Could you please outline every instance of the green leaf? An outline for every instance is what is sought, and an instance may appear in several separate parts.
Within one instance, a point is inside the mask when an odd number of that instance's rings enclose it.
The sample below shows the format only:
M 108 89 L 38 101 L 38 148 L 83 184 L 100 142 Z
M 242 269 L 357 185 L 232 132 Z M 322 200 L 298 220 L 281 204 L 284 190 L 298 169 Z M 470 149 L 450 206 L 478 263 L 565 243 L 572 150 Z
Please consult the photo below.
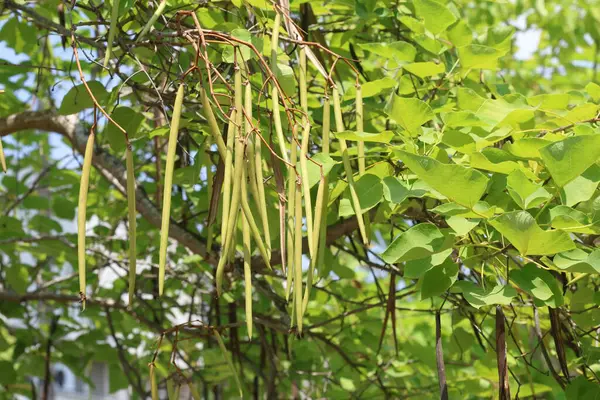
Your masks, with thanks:
M 419 156 L 402 151 L 397 151 L 403 161 L 409 168 L 414 173 L 438 192 L 459 204 L 472 208 L 485 192 L 487 186 L 488 178 L 480 172 L 474 169 L 454 164 L 444 164 L 429 157 Z
M 557 254 L 553 260 L 554 265 L 562 270 L 575 273 L 600 273 L 600 249 L 597 249 L 588 254 L 584 251 L 580 249 L 575 249 L 570 251 Z
M 399 235 L 382 254 L 382 258 L 388 263 L 395 263 L 423 258 L 435 253 L 437 253 L 444 249 L 445 237 L 434 224 L 423 223 L 414 226 Z
M 383 189 L 381 180 L 382 179 L 375 175 L 367 173 L 358 179 L 355 184 L 362 211 L 364 212 L 376 206 L 383 198 Z M 345 217 L 350 216 L 355 214 L 354 210 L 351 204 L 349 190 L 347 189 L 347 196 L 341 200 L 339 210 L 339 217 Z
M 462 46 L 457 48 L 460 61 L 462 68 L 467 69 L 496 69 L 498 66 L 498 59 L 505 53 L 493 47 L 477 44 L 469 44 L 471 45 Z
M 14 264 L 8 268 L 6 274 L 6 278 L 7 282 L 12 289 L 19 294 L 24 294 L 27 290 L 29 278 L 28 270 L 25 266 L 18 264 Z
M 600 166 L 594 164 L 583 173 L 562 187 L 560 191 L 560 195 L 562 203 L 568 206 L 573 206 L 581 202 L 589 200 L 593 196 L 600 181 Z
M 382 180 L 383 186 L 383 195 L 386 200 L 391 203 L 395 204 L 399 204 L 403 202 L 408 196 L 410 192 L 410 189 L 404 185 L 404 184 L 399 178 L 391 176 L 387 176 Z
M 452 252 L 452 248 L 448 248 L 438 253 L 433 254 L 427 257 L 422 258 L 414 260 L 406 261 L 404 269 L 404 277 L 414 279 L 419 278 L 426 272 L 435 266 L 442 264 L 448 257 Z
M 600 102 L 600 85 L 597 84 L 593 82 L 589 82 L 586 86 L 585 89 L 595 103 L 596 103 Z
M 466 22 L 460 19 L 459 22 L 452 26 L 448 31 L 448 37 L 454 46 L 457 47 L 465 46 L 471 44 L 473 39 L 473 35 L 472 31 Z
M 585 213 L 563 205 L 552 208 L 549 213 L 550 215 L 551 226 L 554 228 L 569 232 L 589 234 L 594 234 L 598 232 L 600 227 L 593 224 Z
M 415 62 L 417 63 L 406 64 L 403 68 L 410 73 L 419 77 L 423 78 L 445 73 L 445 67 L 443 63 L 425 62 Z
M 558 286 L 557 282 L 550 272 L 538 267 L 532 263 L 528 263 L 521 269 L 512 270 L 510 276 L 512 281 L 517 284 L 520 289 L 528 293 L 545 304 L 553 307 L 557 307 L 563 304 L 564 300 L 561 291 Z
M 507 179 L 507 189 L 509 194 L 518 205 L 523 209 L 527 209 L 532 207 L 536 207 L 551 197 L 551 195 L 542 187 L 533 183 L 526 177 L 524 173 L 517 169 L 510 174 Z
M 450 288 L 456 281 L 459 269 L 457 264 L 450 259 L 448 259 L 443 263 L 434 267 L 425 273 L 419 281 L 421 294 L 421 300 L 440 295 Z
M 523 138 L 512 143 L 508 142 L 504 145 L 503 149 L 510 153 L 513 156 L 525 159 L 541 159 L 540 149 L 550 144 L 551 142 L 547 140 L 540 138 Z
M 541 149 L 540 152 L 545 165 L 557 185 L 561 187 L 568 183 L 588 169 L 593 164 L 597 162 L 600 157 L 600 135 L 587 135 L 570 137 L 558 142 L 553 143 Z
M 393 88 L 397 85 L 397 81 L 388 77 L 384 77 L 386 78 L 379 79 L 362 84 L 361 89 L 361 93 L 363 98 L 367 98 L 382 94 L 383 93 L 388 91 Z M 345 94 L 344 97 L 345 100 L 354 99 L 356 96 L 356 88 L 352 85 Z
M 434 118 L 434 114 L 430 106 L 426 103 L 416 98 L 406 98 L 395 95 L 394 94 L 386 107 L 386 113 L 398 124 L 414 136 L 419 132 L 420 126 Z
M 454 286 L 462 292 L 465 298 L 473 307 L 478 308 L 488 305 L 509 305 L 511 302 L 513 297 L 517 296 L 517 291 L 512 287 L 507 285 L 507 286 L 498 285 L 492 288 L 486 290 L 469 281 L 459 281 Z
M 451 216 L 446 219 L 447 224 L 460 236 L 463 236 L 469 233 L 474 228 L 479 225 L 480 219 L 468 219 L 463 217 L 457 216 Z
M 504 214 L 489 221 L 491 225 L 501 233 L 505 238 L 509 240 L 522 255 L 550 255 L 573 249 L 575 245 L 568 234 L 565 232 L 553 230 L 544 231 L 537 224 L 533 217 L 527 211 L 515 211 Z
M 64 115 L 75 114 L 81 111 L 94 106 L 94 103 L 92 99 L 89 95 L 84 85 L 80 84 L 71 88 L 68 93 L 64 96 L 60 107 L 58 111 L 60 115 Z M 90 89 L 100 106 L 104 106 L 105 101 L 108 97 L 109 94 L 106 90 L 104 85 L 97 81 L 88 81 L 87 83 Z
M 311 156 L 311 158 L 314 161 L 322 165 L 323 175 L 327 176 L 333 167 L 337 162 L 330 157 L 321 153 L 317 153 Z M 312 189 L 312 187 L 319 183 L 321 176 L 321 167 L 310 161 L 307 164 L 309 185 Z M 300 170 L 299 163 L 299 161 L 297 165 L 298 170 Z
M 415 47 L 408 42 L 400 41 L 394 42 L 366 43 L 359 44 L 359 47 L 385 59 L 395 61 L 396 65 L 401 65 L 412 62 L 415 58 L 417 52 Z
M 443 32 L 456 21 L 456 17 L 443 3 L 432 0 L 414 0 L 413 4 L 414 4 L 417 16 L 424 20 L 424 24 L 427 30 L 434 34 L 437 34 Z
M 251 42 L 252 36 L 250 32 L 245 29 L 239 28 L 231 31 L 231 36 L 243 40 L 247 42 Z M 223 62 L 233 64 L 235 59 L 234 54 L 234 46 L 226 46 L 223 51 L 222 56 Z M 242 59 L 245 60 L 249 60 L 254 54 L 249 47 L 245 46 L 239 46 L 238 49 L 241 53 Z M 238 57 L 240 54 L 238 52 Z
M 341 377 L 340 380 L 340 386 L 345 390 L 349 392 L 353 392 L 356 391 L 356 387 L 353 380 L 343 377 Z
M 11 361 L 0 360 L 0 384 L 5 385 L 9 385 L 15 383 L 17 380 L 17 375 L 14 369 L 13 363 L 9 362 Z
M 128 134 L 130 138 L 137 136 L 137 133 L 145 117 L 143 115 L 128 107 L 117 107 L 111 115 L 111 118 L 121 126 Z M 118 129 L 115 125 L 109 122 L 106 126 L 104 133 L 108 139 L 110 146 L 114 151 L 119 153 L 125 151 L 126 145 L 125 137 L 122 131 Z
M 394 133 L 391 131 L 385 131 L 377 133 L 373 133 L 353 131 L 344 131 L 336 133 L 336 137 L 347 140 L 354 141 L 374 142 L 381 143 L 389 143 L 392 139 L 394 137 Z

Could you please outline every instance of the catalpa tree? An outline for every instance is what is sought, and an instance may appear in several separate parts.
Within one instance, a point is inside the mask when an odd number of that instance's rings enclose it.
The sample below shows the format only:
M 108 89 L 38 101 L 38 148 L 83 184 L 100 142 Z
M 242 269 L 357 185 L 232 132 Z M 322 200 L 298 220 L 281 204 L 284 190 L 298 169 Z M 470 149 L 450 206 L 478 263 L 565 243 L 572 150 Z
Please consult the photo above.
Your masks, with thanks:
M 0 14 L 0 138 L 2 207 L 0 246 L 0 397 L 51 398 L 61 383 L 52 366 L 62 364 L 91 388 L 90 365 L 99 361 L 108 365 L 108 393 L 126 389 L 132 398 L 332 398 L 592 399 L 600 395 L 600 251 L 596 249 L 600 235 L 600 90 L 597 69 L 600 18 L 595 5 L 583 1 L 441 2 L 436 0 L 272 1 L 263 0 L 185 1 L 84 0 L 31 2 L 4 0 Z

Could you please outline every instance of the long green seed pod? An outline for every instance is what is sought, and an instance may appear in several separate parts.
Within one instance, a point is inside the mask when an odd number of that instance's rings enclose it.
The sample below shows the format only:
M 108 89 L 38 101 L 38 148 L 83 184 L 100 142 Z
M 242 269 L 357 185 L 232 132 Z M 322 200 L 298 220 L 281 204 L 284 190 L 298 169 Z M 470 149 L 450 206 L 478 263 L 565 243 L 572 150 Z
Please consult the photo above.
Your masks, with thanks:
M 189 380 L 188 385 L 191 395 L 193 399 L 194 400 L 201 400 L 202 398 L 195 385 L 190 381 Z
M 317 246 L 314 251 L 314 255 L 310 258 L 310 263 L 307 274 L 307 277 L 304 295 L 302 303 L 302 314 L 305 314 L 313 282 L 313 277 L 314 269 L 318 260 L 319 250 L 318 246 L 320 237 L 322 212 L 324 211 L 323 204 L 326 178 L 322 176 L 319 183 L 316 200 L 313 239 L 313 243 Z
M 200 96 L 202 104 L 204 114 L 209 124 L 210 130 L 211 135 L 217 146 L 218 152 L 222 159 L 225 159 L 227 154 L 226 147 L 225 143 L 221 135 L 221 131 L 219 127 L 209 99 L 206 92 L 203 87 L 200 87 Z
M 244 167 L 244 137 L 242 129 L 242 83 L 241 71 L 240 67 L 236 64 L 234 76 L 235 103 L 235 133 L 236 137 L 235 142 L 235 150 L 234 154 L 235 158 L 234 171 L 232 186 L 231 200 L 227 216 L 227 223 L 224 236 L 222 236 L 222 242 L 223 250 L 217 267 L 216 276 L 216 284 L 217 294 L 220 295 L 222 286 L 222 280 L 225 266 L 230 253 L 234 249 L 233 245 L 234 235 L 239 213 L 242 178 L 242 174 Z M 228 147 L 230 140 L 228 136 Z M 233 131 L 231 135 L 233 140 Z M 234 124 L 231 120 L 230 124 Z
M 240 397 L 240 398 L 244 398 L 243 397 L 242 385 L 236 369 L 228 352 L 226 348 L 222 338 L 218 331 L 215 329 L 213 331 L 224 358 L 230 370 L 233 375 L 237 385 Z
M 159 295 L 163 294 L 165 274 L 170 217 L 172 182 L 174 167 L 176 146 L 183 101 L 184 87 L 183 82 L 178 89 L 174 105 L 170 131 L 168 142 L 166 164 L 164 177 L 163 198 L 163 205 L 161 227 L 160 249 L 159 258 Z
M 6 173 L 7 169 L 5 155 L 3 149 L 2 141 L 0 139 L 0 162 L 3 172 Z
M 128 306 L 131 307 L 134 299 L 136 274 L 136 206 L 135 185 L 135 181 L 133 161 L 133 154 L 131 144 L 128 144 L 126 151 L 127 183 L 128 216 L 129 240 L 129 301 Z
M 89 185 L 89 181 L 93 151 L 95 137 L 95 133 L 91 132 L 88 138 L 85 150 L 84 159 L 80 184 L 78 211 L 78 263 L 80 290 L 80 295 L 82 303 L 82 310 L 85 310 L 85 304 L 86 298 L 85 294 L 86 288 L 86 251 L 85 247 L 86 231 L 86 218 L 87 198 Z
M 310 136 L 310 122 L 308 116 L 307 87 L 306 78 L 307 71 L 305 47 L 301 47 L 299 57 L 299 66 L 300 64 L 299 79 L 300 101 L 304 115 L 302 119 L 303 125 L 303 130 L 301 147 L 300 160 L 305 209 L 305 216 L 307 231 L 307 236 L 309 248 L 309 253 L 311 257 L 315 257 L 313 237 L 313 225 L 312 204 L 309 185 L 307 160 L 308 156 L 308 148 Z
M 310 133 L 310 125 L 307 118 L 304 118 L 305 126 L 303 130 L 303 135 L 300 156 L 300 162 L 302 183 L 302 187 L 304 196 L 305 212 L 305 216 L 307 231 L 307 236 L 310 256 L 312 257 L 316 256 L 314 249 L 315 248 L 313 240 L 313 226 L 312 203 L 309 184 L 307 160 L 308 154 L 308 148 Z
M 234 169 L 235 175 L 233 179 L 233 187 L 229 212 L 228 215 L 228 223 L 225 235 L 222 239 L 223 249 L 221 257 L 219 261 L 216 273 L 216 289 L 219 296 L 221 292 L 222 280 L 227 258 L 232 248 L 234 239 L 234 235 L 239 213 L 243 170 L 244 170 L 244 158 L 243 149 L 244 151 L 243 137 L 237 137 L 235 145 L 235 165 Z
M 363 105 L 362 90 L 361 85 L 357 83 L 356 88 L 356 129 L 359 133 L 364 131 L 364 118 Z M 359 177 L 365 175 L 366 169 L 365 148 L 364 141 L 358 141 L 357 144 Z M 369 214 L 367 212 L 364 216 L 365 229 L 367 238 L 368 241 L 371 235 L 370 220 Z
M 154 363 L 150 363 L 150 369 L 151 389 L 151 394 L 152 400 L 159 400 L 158 389 L 158 387 L 155 374 L 155 367 Z
M 291 166 L 288 170 L 288 175 L 287 182 L 288 186 L 287 191 L 287 198 L 288 202 L 287 213 L 287 253 L 288 267 L 285 292 L 287 302 L 289 299 L 294 273 L 294 231 L 295 195 L 296 175 L 295 171 Z M 292 165 L 295 165 L 297 158 L 297 147 L 294 141 L 292 142 L 291 151 L 291 161 Z M 298 127 L 294 126 L 293 133 L 295 135 Z
M 260 254 L 264 261 L 266 266 L 271 270 L 270 258 L 268 254 L 262 238 L 261 233 L 253 217 L 252 212 L 248 203 L 247 198 L 242 196 L 241 203 L 242 209 L 250 227 L 250 231 L 258 249 Z
M 208 197 L 212 199 L 213 191 L 213 184 L 214 174 L 211 163 L 208 163 L 206 167 L 207 183 Z M 214 224 L 209 222 L 207 230 L 207 251 L 210 252 L 212 251 L 213 236 Z M 205 142 L 205 147 L 208 151 L 211 146 L 211 141 L 208 137 Z
M 323 190 L 322 213 L 320 225 L 319 239 L 314 241 L 318 243 L 317 261 L 316 265 L 324 266 L 324 259 L 326 243 L 327 229 L 327 208 L 329 195 L 328 176 L 324 176 L 323 184 L 324 192 Z M 328 93 L 325 94 L 323 109 L 322 141 L 322 151 L 323 155 L 328 156 L 330 151 L 330 101 Z
M 224 242 L 226 235 L 230 208 L 232 184 L 233 164 L 233 152 L 235 140 L 235 126 L 234 122 L 236 118 L 236 111 L 234 107 L 230 114 L 230 118 L 227 131 L 226 157 L 224 161 L 225 168 L 223 182 L 223 200 L 221 234 L 221 245 L 224 246 Z
M 248 167 L 250 182 L 250 187 L 259 209 L 266 247 L 270 256 L 271 253 L 271 238 L 268 220 L 267 208 L 264 193 L 264 184 L 262 176 L 262 164 L 259 153 L 259 163 L 256 162 L 256 145 L 260 143 L 260 139 L 252 135 L 252 127 L 250 121 L 252 118 L 252 87 L 248 81 L 245 90 L 245 111 L 246 117 L 245 121 L 246 133 L 248 139 L 247 143 L 248 147 Z M 258 150 L 261 151 L 259 145 Z
M 302 301 L 303 303 L 302 294 L 302 189 L 300 184 L 297 184 L 295 196 L 295 232 L 294 239 L 295 241 L 294 246 L 295 250 L 294 255 L 294 288 L 295 308 L 296 312 L 298 333 L 302 334 L 302 320 L 303 316 L 302 309 Z
M 245 305 L 246 321 L 248 332 L 248 338 L 252 338 L 253 321 L 252 304 L 252 286 L 251 281 L 252 277 L 251 272 L 251 241 L 249 224 L 245 216 L 242 214 L 242 225 L 243 247 L 244 276 L 245 286 Z M 246 183 L 242 184 L 242 196 L 247 197 Z
M 272 104 L 273 123 L 274 123 L 276 133 L 280 148 L 281 156 L 286 162 L 289 160 L 286 148 L 286 142 L 284 137 L 282 124 L 280 114 L 279 99 L 279 95 L 277 87 L 275 83 L 273 83 L 271 96 Z M 272 37 L 271 40 L 271 71 L 275 72 L 277 69 L 277 56 L 279 35 L 279 31 L 281 23 L 281 16 L 277 11 L 275 15 Z
M 139 42 L 150 30 L 159 17 L 161 16 L 166 6 L 167 1 L 166 0 L 162 0 L 161 2 L 155 11 L 142 30 L 138 36 L 135 42 Z
M 167 385 L 167 390 L 168 400 L 179 400 L 176 396 L 175 398 L 176 393 L 176 389 L 174 385 L 174 383 L 172 379 L 167 379 L 166 383 Z
M 340 150 L 342 154 L 342 159 L 350 191 L 352 204 L 357 220 L 361 236 L 364 244 L 368 244 L 368 239 L 363 218 L 361 205 L 356 191 L 352 168 L 350 162 L 347 145 L 345 139 L 338 138 L 340 145 Z M 344 131 L 342 114 L 338 91 L 337 88 L 333 88 L 333 95 L 334 111 L 336 122 L 336 128 L 338 132 Z
M 112 8 L 111 15 L 110 26 L 108 34 L 107 48 L 105 53 L 104 66 L 106 68 L 110 59 L 112 55 L 112 50 L 114 38 L 117 30 L 117 23 L 119 15 L 118 16 L 119 6 L 120 0 L 112 0 Z

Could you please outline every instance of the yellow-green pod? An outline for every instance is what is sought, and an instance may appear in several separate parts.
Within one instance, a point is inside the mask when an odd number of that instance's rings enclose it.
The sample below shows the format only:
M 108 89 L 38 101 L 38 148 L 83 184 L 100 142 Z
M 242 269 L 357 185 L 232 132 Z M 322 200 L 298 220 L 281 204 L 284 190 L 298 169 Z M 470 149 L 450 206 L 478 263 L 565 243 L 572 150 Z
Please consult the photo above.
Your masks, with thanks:
M 85 310 L 86 294 L 86 250 L 85 246 L 86 232 L 86 213 L 89 182 L 95 137 L 95 133 L 91 132 L 88 138 L 85 150 L 80 186 L 78 208 L 78 266 L 80 289 L 80 295 L 82 303 L 82 310 Z
M 270 262 L 270 258 L 267 252 L 266 247 L 262 238 L 261 233 L 253 217 L 247 198 L 243 197 L 241 199 L 241 206 L 250 228 L 250 231 L 263 260 L 268 268 L 272 269 Z
M 201 397 L 199 392 L 195 385 L 190 381 L 189 383 L 188 381 L 188 385 L 190 392 L 191 395 L 194 400 L 201 400 Z
M 278 142 L 280 147 L 281 156 L 287 163 L 289 159 L 286 148 L 286 142 L 284 136 L 280 113 L 279 98 L 279 93 L 276 84 L 273 82 L 271 95 L 272 103 L 273 124 L 274 124 Z M 277 55 L 278 49 L 279 31 L 281 23 L 281 15 L 276 11 L 274 22 L 273 31 L 271 39 L 271 70 L 274 72 L 277 68 Z
M 131 307 L 133 303 L 135 289 L 136 271 L 136 206 L 135 185 L 135 181 L 133 161 L 133 154 L 131 144 L 128 144 L 126 150 L 127 185 L 128 214 L 129 242 L 129 307 Z
M 162 0 L 156 10 L 141 31 L 136 40 L 136 42 L 140 41 L 150 30 L 153 26 L 153 25 L 162 14 L 166 6 L 167 1 L 166 0 Z
M 345 139 L 338 138 L 344 168 L 346 174 L 351 197 L 351 201 L 357 220 L 361 237 L 364 244 L 368 244 L 368 239 L 362 213 L 362 210 L 356 189 L 351 165 L 348 153 L 348 148 Z M 333 88 L 333 93 L 334 111 L 336 122 L 336 128 L 338 132 L 344 131 L 342 114 L 338 91 L 337 88 Z
M 117 29 L 117 23 L 119 15 L 118 16 L 119 6 L 120 0 L 112 0 L 112 8 L 110 20 L 110 25 L 108 35 L 107 46 L 105 54 L 104 65 L 105 69 L 108 65 L 108 63 L 112 55 L 112 51 L 113 43 L 116 33 Z
M 225 143 L 221 135 L 221 131 L 219 127 L 209 99 L 206 92 L 203 87 L 200 87 L 200 96 L 202 104 L 203 111 L 206 118 L 209 124 L 210 130 L 211 135 L 217 146 L 218 151 L 223 161 L 226 157 L 227 152 Z
M 227 130 L 226 157 L 224 161 L 225 167 L 224 166 L 223 190 L 222 215 L 221 236 L 221 247 L 225 245 L 225 240 L 227 229 L 230 209 L 233 173 L 233 152 L 235 140 L 235 126 L 234 122 L 236 118 L 236 111 L 234 107 L 231 113 L 228 128 Z M 228 253 L 221 253 L 226 255 Z
M 156 382 L 155 366 L 153 362 L 150 365 L 150 369 L 151 389 L 151 394 L 152 400 L 159 400 L 157 380 Z
M 361 85 L 357 83 L 356 88 L 356 129 L 359 133 L 364 131 L 364 118 L 363 105 L 362 90 Z M 359 175 L 362 176 L 366 173 L 366 169 L 365 148 L 364 141 L 358 141 L 357 143 Z M 371 229 L 370 226 L 370 218 L 368 212 L 364 216 L 364 220 L 367 239 L 369 239 L 371 235 L 370 234 Z
M 297 320 L 297 325 L 298 333 L 302 334 L 302 320 L 303 316 L 302 309 L 302 301 L 303 303 L 302 294 L 302 194 L 301 185 L 297 185 L 295 196 L 295 219 L 294 250 L 295 248 L 294 257 L 294 287 L 295 309 Z
M 164 287 L 165 272 L 170 219 L 170 212 L 172 188 L 172 181 L 174 168 L 176 147 L 183 102 L 184 88 L 183 82 L 178 89 L 175 101 L 168 142 L 163 192 L 163 205 L 161 227 L 160 249 L 159 258 L 159 295 L 162 295 Z
M 5 155 L 3 149 L 2 141 L 0 139 L 0 162 L 3 172 L 6 173 L 7 169 Z
M 264 192 L 264 184 L 262 174 L 262 164 L 260 160 L 260 153 L 258 156 L 259 161 L 257 162 L 256 148 L 258 144 L 258 151 L 261 151 L 260 143 L 260 139 L 256 138 L 252 133 L 252 127 L 250 121 L 253 115 L 252 98 L 252 87 L 248 81 L 245 90 L 245 112 L 246 116 L 245 123 L 247 140 L 248 162 L 248 167 L 250 182 L 250 187 L 253 195 L 256 200 L 256 204 L 259 209 L 263 231 L 265 239 L 265 244 L 270 257 L 271 251 L 271 238 L 268 219 L 267 209 Z
M 210 163 L 208 163 L 206 167 L 207 183 L 208 198 L 210 199 L 212 197 L 213 189 L 213 184 L 214 174 Z M 214 224 L 211 223 L 207 229 L 207 252 L 211 253 L 212 249 Z M 210 149 L 211 143 L 210 138 L 206 138 L 205 147 L 207 150 Z
M 242 385 L 239 376 L 230 356 L 226 348 L 221 336 L 217 330 L 213 330 L 213 331 L 224 358 L 230 370 L 233 375 L 239 391 L 240 398 L 243 398 L 243 394 Z
M 309 253 L 312 258 L 316 256 L 314 249 L 313 234 L 313 226 L 312 203 L 309 184 L 307 160 L 308 154 L 308 148 L 310 133 L 310 125 L 307 118 L 304 118 L 305 126 L 303 130 L 303 135 L 300 156 L 301 175 L 303 194 L 304 194 L 305 216 L 307 231 L 307 237 L 309 248 Z
M 287 213 L 287 242 L 286 240 L 287 249 L 288 271 L 287 271 L 285 295 L 288 302 L 294 274 L 294 231 L 295 196 L 296 178 L 296 173 L 293 168 L 288 167 L 288 175 L 287 182 L 288 186 L 287 191 L 287 198 L 288 202 Z M 297 145 L 292 141 L 290 158 L 292 165 L 295 165 L 297 158 Z M 293 134 L 295 135 L 297 130 L 296 126 L 293 127 Z
M 245 289 L 245 305 L 246 321 L 248 332 L 248 338 L 252 338 L 253 325 L 252 300 L 252 292 L 251 253 L 252 255 L 251 246 L 251 240 L 249 223 L 244 215 L 242 215 L 243 257 Z M 247 197 L 246 180 L 244 176 L 244 182 L 242 186 L 242 196 Z

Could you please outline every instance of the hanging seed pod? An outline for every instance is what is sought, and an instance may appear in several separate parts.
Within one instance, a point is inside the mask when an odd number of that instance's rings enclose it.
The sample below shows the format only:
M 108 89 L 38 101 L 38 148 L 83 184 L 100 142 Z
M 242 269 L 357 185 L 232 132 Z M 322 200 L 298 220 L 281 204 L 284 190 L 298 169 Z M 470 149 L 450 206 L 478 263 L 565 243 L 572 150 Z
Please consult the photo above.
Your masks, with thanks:
M 107 46 L 105 54 L 104 65 L 105 69 L 108 65 L 108 63 L 112 55 L 112 51 L 113 43 L 116 33 L 117 29 L 117 23 L 119 15 L 118 14 L 120 0 L 112 0 L 112 8 L 110 20 L 110 25 L 108 35 Z
M 354 209 L 363 243 L 368 245 L 368 239 L 363 218 L 361 205 L 357 194 L 348 152 L 348 148 L 345 139 L 338 138 L 340 145 L 340 150 L 342 154 L 342 159 L 346 175 L 351 196 L 351 202 Z M 338 91 L 337 88 L 333 88 L 333 93 L 334 111 L 336 122 L 336 128 L 338 132 L 344 131 L 342 114 Z
M 318 244 L 320 239 L 321 223 L 322 214 L 324 210 L 323 204 L 325 189 L 325 177 L 321 176 L 317 192 L 315 211 L 313 238 L 313 242 L 316 247 L 310 261 L 310 263 L 307 274 L 306 286 L 302 303 L 302 314 L 304 315 L 310 295 L 311 287 L 312 289 L 314 269 L 318 260 L 319 248 Z
M 135 290 L 136 270 L 136 209 L 135 186 L 135 181 L 133 161 L 133 154 L 131 144 L 129 143 L 126 149 L 127 184 L 128 216 L 129 240 L 129 301 L 128 306 L 132 307 Z
M 359 133 L 364 131 L 364 116 L 363 107 L 362 90 L 361 86 L 357 81 L 356 88 L 356 129 Z M 359 176 L 363 176 L 366 171 L 366 167 L 365 150 L 364 141 L 357 141 L 358 160 Z M 364 216 L 365 229 L 367 238 L 370 239 L 371 234 L 370 221 L 370 217 L 367 212 Z
M 224 246 L 224 240 L 225 240 L 228 223 L 230 207 L 232 186 L 233 162 L 233 151 L 235 139 L 234 140 L 235 132 L 235 126 L 234 122 L 236 118 L 236 111 L 234 107 L 230 114 L 230 118 L 228 123 L 226 148 L 227 150 L 226 157 L 224 161 L 223 195 L 221 235 L 221 245 Z
M 261 151 L 260 140 L 253 135 L 252 127 L 251 123 L 253 114 L 252 105 L 252 88 L 248 80 L 245 90 L 245 98 L 244 102 L 246 118 L 245 121 L 245 130 L 247 139 L 248 155 L 248 168 L 250 180 L 250 186 L 253 196 L 256 200 L 256 204 L 259 209 L 264 236 L 268 254 L 271 255 L 271 238 L 269 226 L 267 209 L 262 171 L 262 161 L 261 154 L 256 155 L 256 151 Z
M 250 231 L 263 260 L 268 268 L 272 269 L 269 256 L 267 252 L 266 247 L 263 241 L 261 234 L 255 221 L 246 197 L 245 199 L 242 195 L 241 202 L 242 209 L 250 227 Z
M 287 197 L 288 201 L 287 208 L 287 250 L 288 270 L 286 282 L 286 288 L 285 292 L 287 302 L 289 299 L 294 273 L 294 267 L 295 263 L 294 258 L 294 236 L 295 230 L 294 226 L 295 204 L 295 196 L 296 174 L 295 170 L 289 166 L 288 171 L 287 186 Z M 291 156 L 290 160 L 292 165 L 295 165 L 297 160 L 297 145 L 292 141 L 291 150 Z M 293 126 L 293 135 L 296 135 L 297 130 L 297 126 Z
M 248 338 L 252 338 L 253 319 L 252 306 L 252 286 L 251 281 L 252 277 L 251 272 L 251 241 L 249 224 L 245 216 L 242 214 L 242 225 L 243 247 L 244 276 L 245 286 L 245 305 L 246 321 L 248 332 Z M 244 183 L 242 186 L 242 196 L 247 197 L 246 180 L 244 175 Z
M 191 395 L 194 400 L 201 400 L 202 398 L 195 385 L 190 381 L 189 380 L 188 385 L 190 392 Z
M 142 30 L 135 41 L 138 42 L 150 31 L 154 24 L 162 14 L 166 6 L 167 1 L 166 0 L 162 0 L 161 2 L 155 11 Z
M 205 117 L 209 124 L 211 134 L 214 141 L 217 146 L 218 152 L 222 159 L 226 159 L 226 146 L 221 135 L 221 131 L 219 127 L 209 99 L 203 87 L 200 87 L 200 96 Z
M 307 236 L 309 248 L 309 253 L 311 257 L 316 257 L 313 239 L 313 224 L 312 205 L 308 175 L 308 168 L 307 164 L 308 154 L 308 148 L 310 132 L 310 125 L 305 117 L 305 125 L 303 132 L 302 145 L 300 155 L 300 159 L 302 186 L 304 196 L 305 212 L 305 216 L 307 231 Z
M 78 263 L 80 290 L 80 296 L 82 304 L 82 310 L 85 310 L 85 305 L 86 297 L 85 293 L 86 289 L 86 262 L 85 255 L 86 251 L 85 247 L 86 231 L 86 218 L 87 198 L 89 185 L 89 181 L 95 136 L 95 133 L 92 131 L 89 136 L 87 142 L 84 155 L 84 159 L 80 184 L 78 211 Z
M 212 167 L 209 162 L 206 167 L 207 183 L 207 189 L 209 198 L 212 200 L 213 196 L 213 187 L 214 173 Z M 213 236 L 214 224 L 208 218 L 207 237 L 207 252 L 211 252 L 212 248 Z M 210 150 L 211 142 L 210 138 L 206 138 L 205 145 L 206 150 Z
M 242 174 L 244 167 L 244 143 L 245 141 L 242 129 L 242 82 L 241 69 L 236 63 L 234 76 L 235 102 L 235 130 L 236 134 L 235 145 L 235 159 L 233 183 L 230 206 L 227 219 L 227 224 L 225 234 L 222 238 L 223 251 L 217 267 L 216 276 L 216 284 L 217 294 L 220 295 L 224 270 L 230 251 L 234 250 L 233 244 L 235 231 L 240 207 L 240 202 L 242 179 Z
M 280 148 L 281 156 L 287 163 L 289 160 L 286 148 L 286 142 L 284 136 L 280 113 L 279 98 L 279 93 L 276 84 L 273 82 L 271 95 L 272 103 L 273 122 Z M 279 31 L 281 24 L 281 15 L 276 11 L 274 22 L 273 31 L 271 39 L 271 71 L 277 71 L 277 56 L 279 35 Z
M 2 141 L 0 139 L 0 162 L 3 172 L 6 173 L 7 169 L 5 155 L 3 149 Z
M 240 398 L 243 398 L 243 394 L 241 382 L 239 376 L 230 356 L 226 348 L 221 336 L 218 331 L 214 328 L 213 332 L 216 339 L 220 348 L 224 358 L 230 370 L 234 377 L 239 392 Z
M 159 400 L 158 392 L 158 388 L 155 373 L 155 364 L 151 362 L 150 366 L 150 370 L 151 388 L 151 394 L 152 400 Z
M 166 163 L 164 180 L 163 197 L 163 203 L 160 244 L 159 263 L 159 295 L 162 295 L 164 287 L 165 272 L 167 251 L 168 237 L 169 231 L 172 182 L 175 158 L 175 154 L 183 101 L 184 87 L 183 82 L 178 89 L 175 101 L 168 142 Z
M 299 181 L 296 186 L 295 201 L 295 219 L 294 250 L 295 248 L 294 257 L 294 288 L 295 308 L 297 323 L 298 334 L 302 334 L 302 319 L 303 315 L 302 310 L 302 232 L 302 189 Z

